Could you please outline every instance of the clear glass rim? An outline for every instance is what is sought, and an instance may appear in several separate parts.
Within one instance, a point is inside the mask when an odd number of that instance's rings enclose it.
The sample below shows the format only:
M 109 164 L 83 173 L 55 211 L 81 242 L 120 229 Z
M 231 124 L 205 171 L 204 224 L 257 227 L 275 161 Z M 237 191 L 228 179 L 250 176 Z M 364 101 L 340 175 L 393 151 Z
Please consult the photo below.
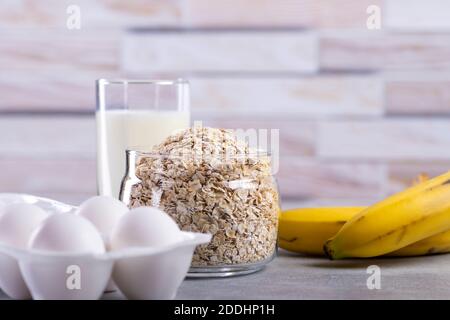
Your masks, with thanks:
M 140 156 L 152 158 L 181 158 L 189 156 L 196 155 L 192 152 L 188 152 L 180 154 L 174 153 L 165 153 L 149 151 L 144 151 L 138 147 L 134 147 L 126 149 L 127 156 Z M 245 153 L 233 153 L 211 154 L 205 154 L 204 157 L 223 157 L 229 159 L 239 158 L 246 157 L 257 157 L 255 158 L 271 157 L 271 152 L 261 149 L 257 149 L 253 151 Z
M 115 79 L 111 79 L 101 78 L 96 80 L 96 83 L 101 86 L 112 84 L 143 84 L 166 85 L 185 85 L 190 84 L 188 83 L 190 82 L 185 79 L 181 78 L 173 79 L 120 79 L 122 78 Z
M 128 98 L 128 91 L 131 87 L 135 88 L 141 85 L 140 89 L 148 89 L 156 91 L 167 88 L 176 90 L 176 97 L 174 97 L 174 106 L 176 106 L 175 111 L 190 111 L 190 103 L 189 99 L 190 95 L 190 86 L 188 81 L 182 78 L 170 79 L 111 79 L 101 78 L 96 80 L 96 112 L 103 112 L 109 109 L 107 98 L 107 92 L 116 85 L 123 90 L 120 103 L 121 107 L 115 109 L 121 109 L 130 110 Z M 156 107 L 158 103 L 153 103 L 154 107 Z M 149 108 L 154 110 L 156 108 Z

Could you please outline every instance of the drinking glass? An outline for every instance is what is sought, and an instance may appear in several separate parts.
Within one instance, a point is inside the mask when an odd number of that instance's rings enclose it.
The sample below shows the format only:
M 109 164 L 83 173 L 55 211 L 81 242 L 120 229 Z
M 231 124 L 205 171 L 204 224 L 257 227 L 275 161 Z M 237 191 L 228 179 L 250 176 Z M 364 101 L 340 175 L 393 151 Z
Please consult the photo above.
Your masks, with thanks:
M 97 135 L 97 178 L 98 194 L 119 198 L 121 181 L 126 171 L 126 150 L 138 146 L 140 150 L 151 151 L 152 147 L 161 142 L 168 136 L 181 129 L 188 128 L 190 124 L 189 85 L 187 81 L 181 79 L 173 80 L 113 80 L 101 79 L 96 81 L 97 106 L 96 113 Z

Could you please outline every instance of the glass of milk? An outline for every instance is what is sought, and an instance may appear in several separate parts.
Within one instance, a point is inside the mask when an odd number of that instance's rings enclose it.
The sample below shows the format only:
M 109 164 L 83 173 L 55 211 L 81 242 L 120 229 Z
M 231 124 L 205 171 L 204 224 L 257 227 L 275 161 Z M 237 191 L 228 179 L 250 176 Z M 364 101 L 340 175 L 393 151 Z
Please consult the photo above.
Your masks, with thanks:
M 97 181 L 99 194 L 111 196 L 118 198 L 120 190 L 121 181 L 126 171 L 126 149 L 137 147 L 141 150 L 151 151 L 152 147 L 177 130 L 188 128 L 190 124 L 189 95 L 189 83 L 184 80 L 111 80 L 101 79 L 96 82 L 97 104 L 96 116 L 97 130 Z

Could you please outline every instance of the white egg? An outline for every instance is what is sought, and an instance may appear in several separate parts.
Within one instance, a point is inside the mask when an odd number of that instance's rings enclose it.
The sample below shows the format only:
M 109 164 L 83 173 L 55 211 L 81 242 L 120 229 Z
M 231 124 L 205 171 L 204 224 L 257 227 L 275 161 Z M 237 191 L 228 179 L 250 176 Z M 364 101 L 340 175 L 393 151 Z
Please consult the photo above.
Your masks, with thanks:
M 47 212 L 36 206 L 24 203 L 8 205 L 4 207 L 3 213 L 0 218 L 0 243 L 10 245 L 19 248 L 26 248 L 29 240 L 33 232 L 49 215 Z M 15 299 L 30 299 L 31 295 L 22 277 L 17 261 L 11 257 L 0 253 L 0 286 L 7 295 Z
M 101 262 L 96 266 L 93 258 L 83 258 L 85 254 L 100 254 L 105 252 L 104 242 L 96 227 L 88 220 L 80 216 L 70 213 L 59 213 L 48 218 L 33 232 L 28 245 L 30 249 L 48 252 L 59 252 L 61 259 L 47 259 L 45 263 L 37 260 L 24 263 L 23 268 L 24 277 L 32 290 L 34 299 L 98 299 L 104 290 L 109 280 L 113 264 L 108 262 Z M 73 276 L 72 280 L 80 282 L 77 290 L 68 290 L 68 273 Z
M 108 239 L 112 230 L 117 223 L 120 217 L 130 209 L 122 202 L 114 198 L 106 196 L 97 196 L 89 199 L 82 203 L 76 213 L 92 222 L 104 238 Z
M 114 198 L 106 196 L 94 196 L 82 203 L 76 213 L 77 214 L 87 219 L 93 223 L 101 234 L 104 240 L 107 251 L 110 250 L 110 241 L 109 241 L 112 230 L 122 215 L 129 211 L 128 207 L 122 202 Z M 116 290 L 116 288 L 112 281 L 108 285 L 106 289 L 107 292 L 111 292 Z
M 39 207 L 29 204 L 23 203 L 18 204 L 13 204 L 5 207 L 2 215 L 0 218 L 0 242 L 20 248 L 26 248 L 30 236 L 33 231 L 43 220 L 49 216 L 49 214 Z
M 164 212 L 154 207 L 140 207 L 131 210 L 121 217 L 111 234 L 111 246 L 112 250 L 117 250 L 130 247 L 163 246 L 168 245 L 182 241 L 182 234 L 178 226 L 172 218 Z
M 105 252 L 105 248 L 103 240 L 100 234 L 96 228 L 91 222 L 84 218 L 70 213 L 59 213 L 51 216 L 42 223 L 33 233 L 27 246 L 31 249 L 72 253 L 101 253 Z

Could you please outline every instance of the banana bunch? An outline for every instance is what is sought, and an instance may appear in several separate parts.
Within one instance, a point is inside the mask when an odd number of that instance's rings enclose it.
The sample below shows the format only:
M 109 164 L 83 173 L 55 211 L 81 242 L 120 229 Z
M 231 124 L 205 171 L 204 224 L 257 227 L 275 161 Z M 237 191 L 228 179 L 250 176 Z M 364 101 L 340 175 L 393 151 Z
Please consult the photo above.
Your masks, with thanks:
M 358 207 L 313 208 L 284 211 L 281 215 L 279 225 L 279 244 L 281 248 L 292 251 L 315 255 L 321 255 L 325 254 L 332 259 L 337 259 L 353 257 L 373 257 L 382 255 L 397 256 L 411 256 L 450 252 L 450 172 L 433 179 L 423 181 L 412 187 L 368 208 Z

